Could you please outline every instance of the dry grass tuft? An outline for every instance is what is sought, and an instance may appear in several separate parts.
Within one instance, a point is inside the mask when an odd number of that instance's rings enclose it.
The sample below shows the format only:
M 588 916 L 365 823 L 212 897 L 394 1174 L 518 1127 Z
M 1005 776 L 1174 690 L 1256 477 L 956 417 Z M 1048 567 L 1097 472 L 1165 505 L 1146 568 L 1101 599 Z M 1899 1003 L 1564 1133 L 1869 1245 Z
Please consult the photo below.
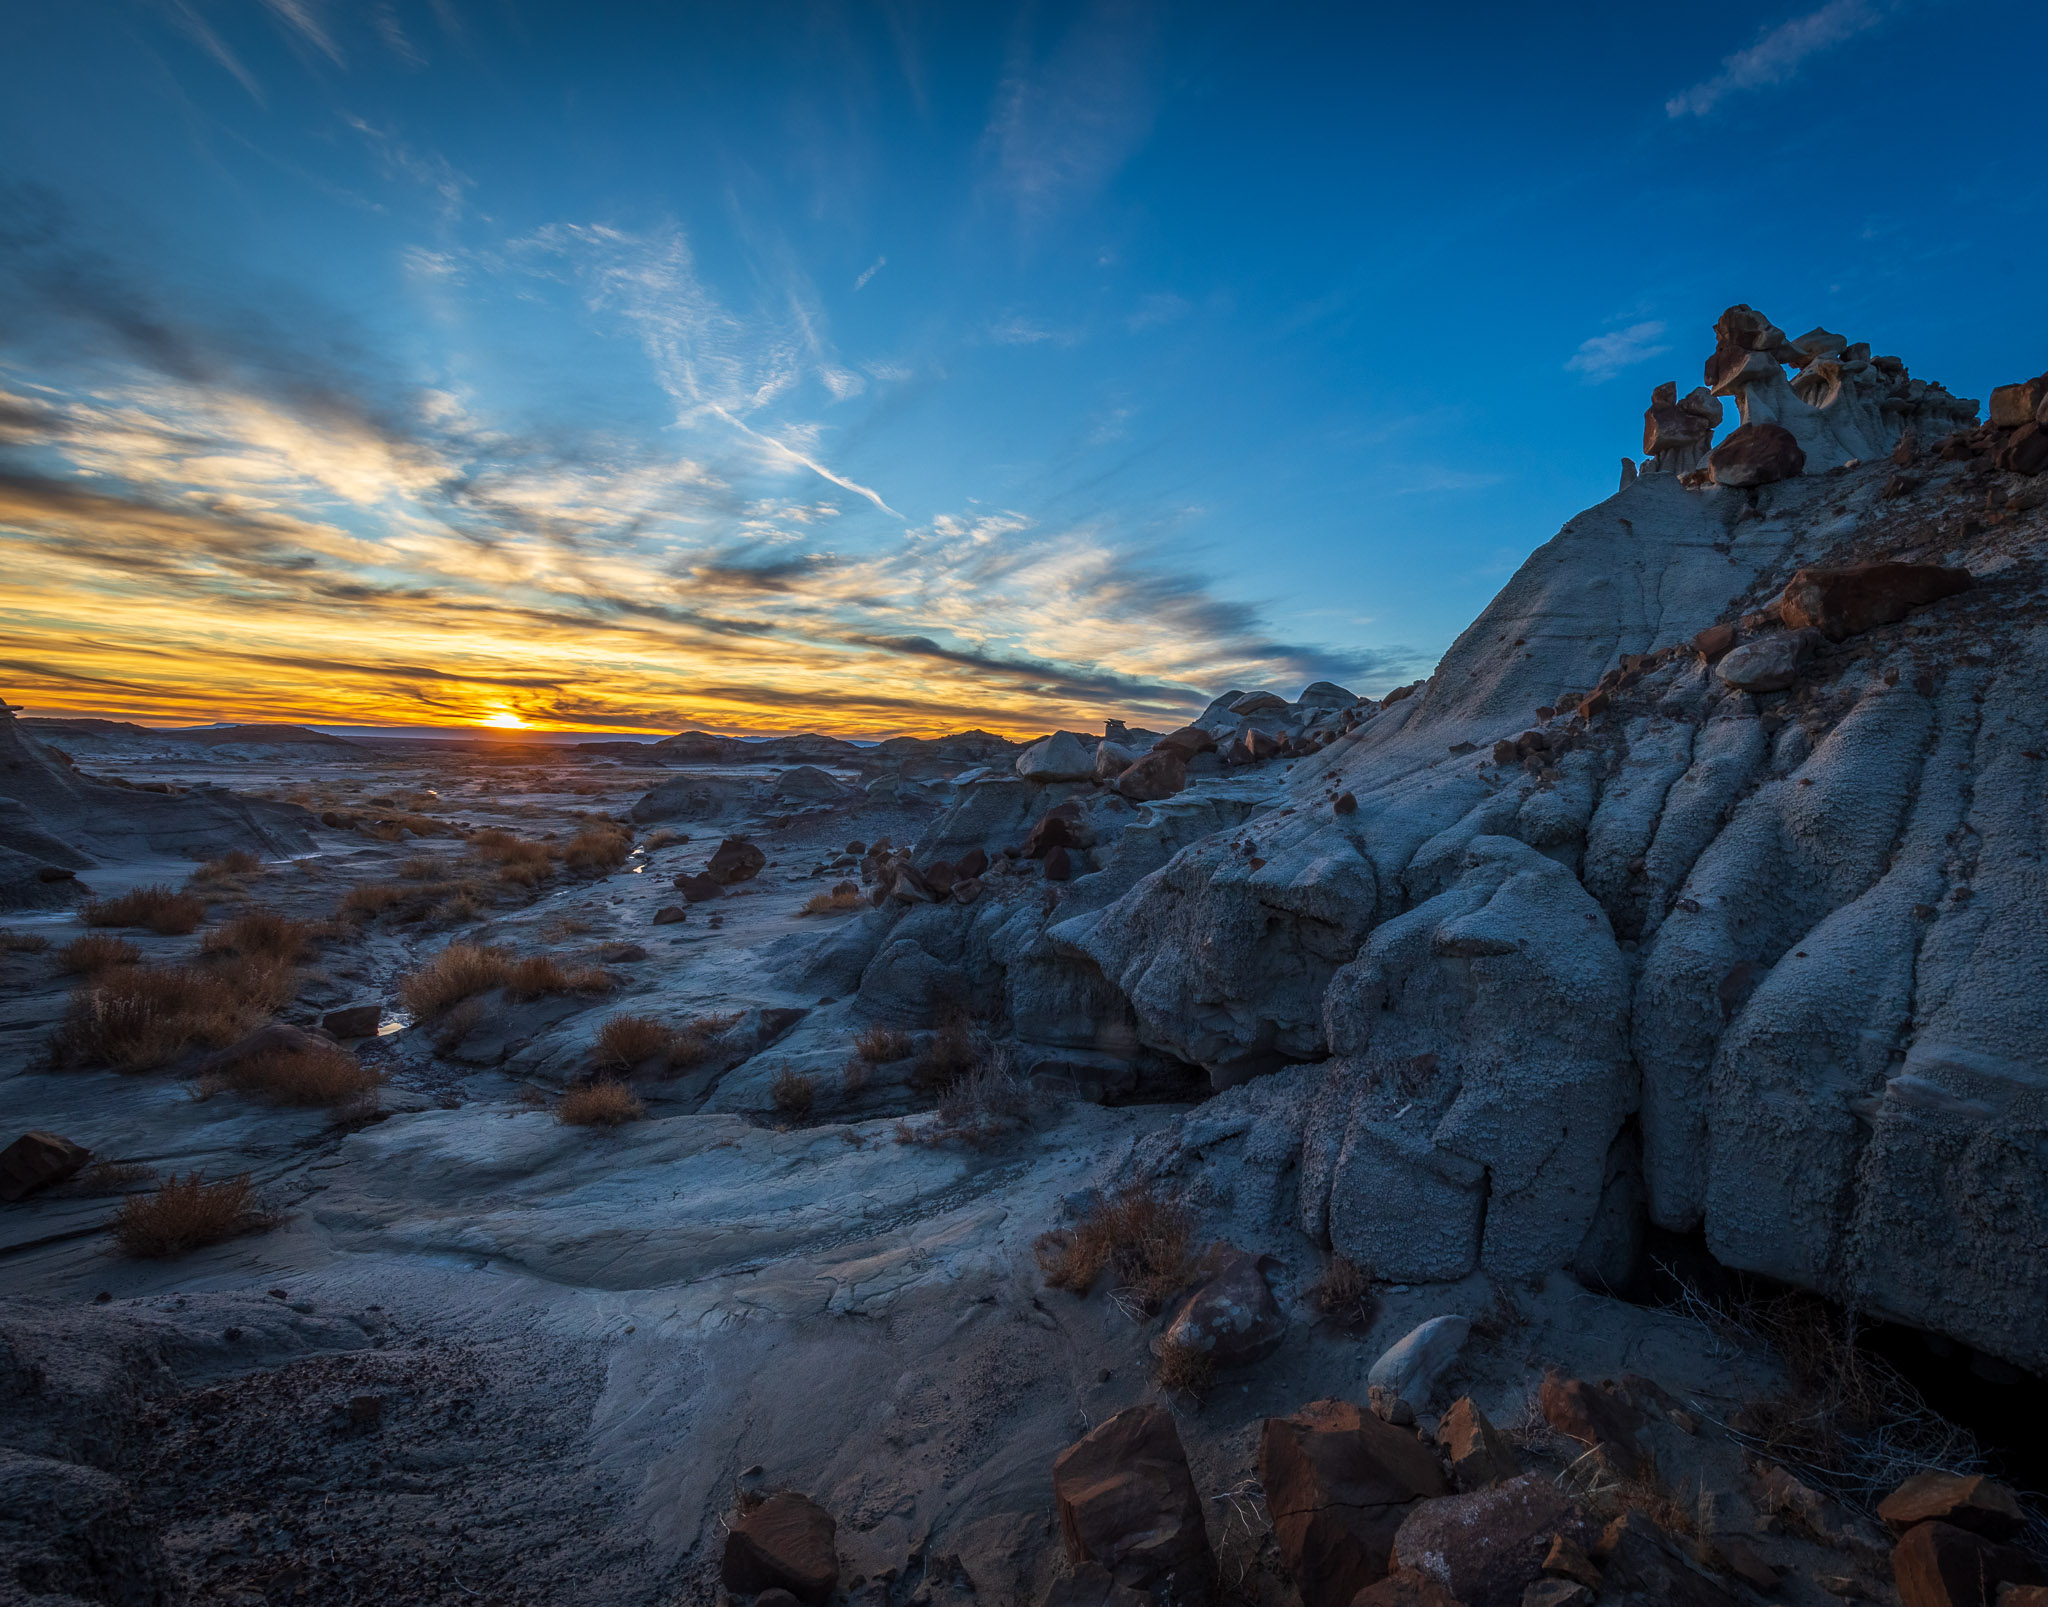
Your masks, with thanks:
M 532 888 L 552 876 L 558 851 L 547 843 L 520 838 L 500 828 L 488 828 L 470 837 L 468 846 L 471 855 L 496 866 L 499 880 Z
M 914 1041 L 908 1033 L 882 1024 L 873 1024 L 861 1030 L 855 1040 L 855 1048 L 859 1058 L 872 1064 L 892 1063 L 909 1057 L 915 1048 Z
M 260 873 L 265 870 L 265 863 L 261 856 L 247 850 L 235 849 L 216 859 L 206 861 L 191 873 L 189 881 L 201 883 L 219 882 Z
M 1029 1087 L 1015 1075 L 1006 1051 L 998 1050 L 973 1070 L 956 1079 L 941 1093 L 936 1106 L 936 1122 L 922 1134 L 927 1142 L 962 1141 L 977 1146 L 993 1141 L 1028 1115 L 1033 1103 Z
M 172 1176 L 155 1193 L 129 1196 L 112 1226 L 120 1250 L 132 1257 L 155 1258 L 174 1256 L 275 1226 L 279 1218 L 258 1205 L 248 1173 L 211 1184 L 197 1170 L 183 1178 Z
M 1049 1286 L 1086 1295 L 1105 1270 L 1149 1313 L 1184 1286 L 1192 1272 L 1193 1218 L 1181 1199 L 1141 1180 L 1097 1201 L 1071 1229 L 1055 1229 L 1038 1238 L 1033 1250 Z
M 448 924 L 466 924 L 481 918 L 484 908 L 476 893 L 463 886 L 435 907 L 432 912 L 435 919 Z
M 624 1083 L 607 1079 L 569 1090 L 555 1106 L 555 1118 L 562 1124 L 584 1126 L 615 1126 L 641 1119 L 645 1114 L 645 1107 Z
M 58 952 L 55 960 L 60 971 L 92 977 L 117 967 L 139 964 L 142 959 L 142 951 L 127 940 L 100 933 L 90 933 L 71 941 Z
M 290 969 L 259 961 L 205 969 L 121 967 L 102 973 L 74 992 L 66 1016 L 52 1042 L 59 1065 L 106 1066 L 125 1071 L 143 1071 L 168 1063 L 190 1047 L 223 1048 L 259 1024 L 292 996 Z
M 1370 1328 L 1378 1313 L 1379 1301 L 1374 1289 L 1371 1271 L 1341 1255 L 1335 1255 L 1321 1276 L 1306 1292 L 1307 1301 L 1314 1309 L 1348 1329 L 1358 1333 Z
M 196 929 L 204 918 L 206 907 L 204 899 L 193 893 L 179 891 L 165 884 L 141 887 L 116 897 L 88 899 L 79 909 L 85 925 L 96 927 L 143 926 L 160 935 L 186 935 Z
M 615 872 L 623 866 L 630 855 L 632 836 L 630 830 L 607 823 L 592 823 L 582 827 L 563 850 L 563 863 L 571 873 L 583 876 L 598 876 Z
M 447 866 L 439 856 L 428 854 L 417 854 L 407 858 L 398 865 L 397 873 L 402 879 L 416 881 L 436 880 L 442 877 Z
M 866 1089 L 872 1071 L 868 1062 L 857 1055 L 849 1058 L 842 1072 L 842 1093 L 849 1098 Z
M 210 953 L 229 953 L 248 958 L 264 958 L 294 963 L 305 958 L 312 948 L 316 928 L 310 923 L 293 920 L 271 910 L 255 909 L 207 932 L 202 944 L 204 951 Z
M 426 1020 L 440 1016 L 456 1004 L 504 984 L 513 960 L 504 950 L 465 943 L 450 943 L 423 965 L 400 979 L 397 990 L 402 1003 L 417 1019 Z
M 407 900 L 410 894 L 408 889 L 391 883 L 365 883 L 350 889 L 339 905 L 338 914 L 345 918 L 358 916 L 372 918 Z
M 234 1090 L 282 1105 L 308 1107 L 333 1107 L 353 1104 L 372 1095 L 383 1079 L 342 1048 L 324 1045 L 245 1056 L 222 1074 L 221 1081 Z
M 587 965 L 564 965 L 550 956 L 527 956 L 512 963 L 503 983 L 508 998 L 520 1002 L 545 996 L 582 992 L 606 992 L 614 986 L 613 978 L 602 967 Z
M 943 1015 L 937 1028 L 919 1051 L 912 1069 L 912 1082 L 924 1090 L 942 1090 L 974 1070 L 980 1063 L 982 1055 L 971 1017 L 963 1010 L 953 1010 Z
M 602 1062 L 617 1066 L 634 1067 L 658 1056 L 665 1058 L 676 1037 L 675 1029 L 663 1022 L 647 1016 L 620 1014 L 611 1017 L 601 1025 L 595 1041 L 595 1051 Z
M 701 1064 L 710 1057 L 714 1043 L 735 1025 L 740 1018 L 739 1013 L 724 1015 L 703 1015 L 693 1018 L 678 1030 L 668 1052 L 668 1066 L 673 1071 L 683 1071 Z
M 32 954 L 44 952 L 49 946 L 49 939 L 41 934 L 23 933 L 0 928 L 0 953 L 19 953 Z
M 829 893 L 823 892 L 812 895 L 799 910 L 799 915 L 818 915 L 848 913 L 867 907 L 867 902 L 858 889 L 848 884 L 843 884 Z
M 1205 1397 L 1214 1380 L 1215 1362 L 1211 1351 L 1178 1340 L 1166 1340 L 1161 1343 L 1155 1362 L 1155 1377 L 1161 1389 L 1170 1393 L 1182 1393 L 1198 1401 Z
M 643 841 L 642 846 L 648 852 L 673 844 L 686 843 L 690 841 L 689 835 L 669 828 L 660 828 L 649 834 Z
M 774 1108 L 785 1115 L 800 1119 L 809 1116 L 815 1104 L 817 1092 L 815 1079 L 785 1066 L 778 1074 L 771 1085 L 770 1095 Z

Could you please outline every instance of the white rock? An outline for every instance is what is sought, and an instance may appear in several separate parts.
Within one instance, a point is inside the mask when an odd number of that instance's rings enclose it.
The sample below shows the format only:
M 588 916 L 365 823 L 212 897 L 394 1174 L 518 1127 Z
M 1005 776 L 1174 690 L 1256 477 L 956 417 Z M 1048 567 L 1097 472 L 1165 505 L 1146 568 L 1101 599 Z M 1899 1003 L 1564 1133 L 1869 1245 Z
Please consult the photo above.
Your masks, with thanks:
M 1080 738 L 1072 732 L 1059 731 L 1026 749 L 1015 761 L 1016 773 L 1028 780 L 1044 783 L 1093 779 L 1095 770 L 1094 756 Z
M 1715 674 L 1726 686 L 1742 691 L 1760 693 L 1784 690 L 1793 684 L 1808 644 L 1800 634 L 1789 633 L 1736 647 L 1716 663 Z
M 1416 1409 L 1426 1408 L 1438 1377 L 1460 1353 L 1471 1331 L 1468 1318 L 1449 1314 L 1423 1322 L 1382 1354 L 1369 1371 L 1368 1387 L 1384 1388 Z

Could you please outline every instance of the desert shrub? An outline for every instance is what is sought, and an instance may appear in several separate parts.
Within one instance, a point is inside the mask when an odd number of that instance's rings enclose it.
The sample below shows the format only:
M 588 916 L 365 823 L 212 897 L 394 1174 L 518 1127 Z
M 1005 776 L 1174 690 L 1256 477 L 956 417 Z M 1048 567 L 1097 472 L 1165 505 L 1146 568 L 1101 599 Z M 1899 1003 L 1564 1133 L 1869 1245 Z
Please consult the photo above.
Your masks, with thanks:
M 1192 1269 L 1193 1217 L 1181 1199 L 1143 1180 L 1097 1200 L 1070 1229 L 1057 1229 L 1040 1236 L 1033 1250 L 1049 1286 L 1086 1295 L 1106 1269 L 1145 1310 L 1152 1311 L 1185 1285 Z
M 391 883 L 365 883 L 350 889 L 341 902 L 338 913 L 343 917 L 374 917 L 405 901 L 410 895 L 407 889 Z
M 156 1183 L 157 1175 L 155 1168 L 145 1163 L 109 1160 L 95 1163 L 76 1179 L 72 1187 L 77 1193 L 91 1195 L 126 1193 L 138 1187 Z
M 642 847 L 649 852 L 673 844 L 683 844 L 691 841 L 688 834 L 664 827 L 656 830 L 648 835 L 642 842 Z
M 594 1047 L 600 1060 L 608 1064 L 632 1067 L 658 1056 L 665 1057 L 678 1034 L 668 1024 L 646 1016 L 619 1013 L 607 1019 L 599 1029 Z
M 572 873 L 588 876 L 608 874 L 623 866 L 630 854 L 632 839 L 630 831 L 614 825 L 593 823 L 581 828 L 563 850 L 563 862 Z
M 842 884 L 832 891 L 812 895 L 799 910 L 800 915 L 820 915 L 852 912 L 867 907 L 867 902 L 858 889 L 850 884 Z
M 116 967 L 138 964 L 142 958 L 142 951 L 126 940 L 101 933 L 89 933 L 71 941 L 58 952 L 55 963 L 65 973 L 93 976 Z
M 397 989 L 401 1002 L 417 1019 L 426 1020 L 440 1016 L 456 1004 L 505 984 L 513 962 L 505 950 L 452 941 L 425 963 L 399 980 Z
M 452 924 L 465 924 L 481 918 L 484 907 L 475 891 L 462 886 L 433 908 L 433 915 L 436 920 Z
M 817 1090 L 815 1081 L 812 1077 L 795 1072 L 792 1068 L 784 1067 L 771 1084 L 770 1095 L 774 1108 L 785 1115 L 800 1119 L 809 1115 L 815 1104 Z
M 982 1058 L 971 1018 L 962 1009 L 945 1013 L 937 1027 L 918 1052 L 912 1071 L 912 1080 L 919 1087 L 928 1090 L 942 1090 L 975 1069 Z
M 871 1071 L 869 1063 L 856 1055 L 849 1058 L 842 1072 L 842 1093 L 849 1097 L 856 1095 L 865 1089 L 870 1079 Z
M 248 1172 L 211 1184 L 197 1170 L 185 1177 L 171 1176 L 156 1192 L 128 1196 L 112 1227 L 116 1242 L 124 1253 L 141 1259 L 174 1256 L 274 1226 L 279 1218 L 258 1205 Z
M 202 947 L 207 953 L 230 953 L 246 957 L 261 957 L 293 963 L 303 959 L 311 949 L 315 929 L 311 923 L 292 920 L 272 910 L 257 909 L 248 911 L 209 931 L 203 940 Z
M 1198 1400 L 1205 1396 L 1214 1380 L 1215 1363 L 1212 1351 L 1178 1340 L 1167 1339 L 1161 1342 L 1155 1361 L 1155 1377 L 1161 1389 L 1170 1393 L 1184 1393 Z
M 739 1012 L 725 1015 L 708 1014 L 694 1017 L 677 1030 L 668 1052 L 668 1066 L 675 1071 L 687 1070 L 702 1063 L 711 1056 L 713 1043 L 739 1021 Z
M 262 872 L 266 866 L 261 856 L 247 850 L 234 849 L 218 858 L 206 861 L 191 873 L 189 880 L 196 882 L 218 882 Z
M 1319 1279 L 1306 1290 L 1306 1298 L 1311 1307 L 1344 1327 L 1357 1331 L 1369 1328 L 1377 1315 L 1379 1303 L 1370 1271 L 1341 1255 L 1334 1255 Z
M 496 866 L 499 879 L 510 883 L 532 887 L 552 875 L 557 851 L 549 844 L 520 838 L 500 828 L 488 828 L 469 838 L 469 850 L 472 855 Z
M 0 928 L 0 953 L 21 953 L 32 954 L 44 952 L 49 946 L 49 939 L 41 934 L 23 933 Z
M 1030 1112 L 1032 1100 L 1027 1085 L 1015 1075 L 1007 1054 L 1000 1050 L 948 1085 L 938 1097 L 934 1122 L 917 1133 L 920 1140 L 928 1143 L 962 1141 L 976 1146 L 989 1142 L 1010 1129 Z
M 160 935 L 185 935 L 196 929 L 205 916 L 205 901 L 197 895 L 160 884 L 141 887 L 113 897 L 89 899 L 79 908 L 84 924 L 95 927 L 142 926 Z
M 121 967 L 101 974 L 74 992 L 65 1017 L 52 1042 L 58 1064 L 109 1067 L 140 1072 L 166 1063 L 190 1047 L 224 1047 L 258 1024 L 281 1003 L 276 971 L 265 967 L 167 968 Z
M 873 1064 L 890 1063 L 905 1059 L 913 1052 L 915 1045 L 909 1034 L 898 1029 L 877 1023 L 864 1027 L 855 1040 L 855 1048 L 860 1059 Z
M 600 967 L 587 965 L 564 965 L 549 955 L 527 957 L 513 961 L 503 983 L 507 996 L 518 1001 L 568 993 L 608 991 L 613 985 L 612 977 Z
M 641 1119 L 645 1114 L 645 1106 L 623 1082 L 606 1079 L 569 1090 L 555 1106 L 556 1121 L 566 1125 L 593 1126 L 615 1126 Z
M 260 1097 L 281 1105 L 329 1107 L 351 1104 L 368 1096 L 381 1084 L 381 1077 L 345 1050 L 327 1044 L 244 1056 L 221 1075 L 221 1082 L 239 1092 Z
M 402 879 L 416 881 L 435 880 L 443 874 L 444 861 L 433 854 L 416 854 L 402 861 L 397 868 L 397 873 Z

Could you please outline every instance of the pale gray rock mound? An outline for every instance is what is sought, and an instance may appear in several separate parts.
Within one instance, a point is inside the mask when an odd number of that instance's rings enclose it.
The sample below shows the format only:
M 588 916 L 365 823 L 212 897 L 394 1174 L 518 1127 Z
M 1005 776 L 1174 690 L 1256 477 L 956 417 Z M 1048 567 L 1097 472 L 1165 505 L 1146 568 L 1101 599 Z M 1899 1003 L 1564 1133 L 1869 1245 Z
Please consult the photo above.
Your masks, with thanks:
M 1095 759 L 1087 745 L 1074 733 L 1061 731 L 1039 741 L 1020 754 L 1015 763 L 1016 773 L 1028 780 L 1042 783 L 1090 780 L 1095 775 Z

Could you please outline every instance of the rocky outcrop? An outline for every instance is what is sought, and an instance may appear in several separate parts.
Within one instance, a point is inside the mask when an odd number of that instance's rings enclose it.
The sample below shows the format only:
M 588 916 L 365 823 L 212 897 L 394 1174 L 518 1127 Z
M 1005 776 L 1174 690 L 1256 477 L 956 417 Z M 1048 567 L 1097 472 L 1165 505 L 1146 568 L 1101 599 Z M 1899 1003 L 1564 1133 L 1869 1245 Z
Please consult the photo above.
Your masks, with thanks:
M 203 786 L 180 792 L 142 790 L 101 781 L 78 771 L 26 733 L 10 711 L 0 704 L 0 909 L 61 907 L 81 896 L 76 874 L 97 865 L 164 856 L 200 860 L 237 848 L 279 857 L 309 850 L 313 815 L 298 806 L 245 797 L 217 787 Z

